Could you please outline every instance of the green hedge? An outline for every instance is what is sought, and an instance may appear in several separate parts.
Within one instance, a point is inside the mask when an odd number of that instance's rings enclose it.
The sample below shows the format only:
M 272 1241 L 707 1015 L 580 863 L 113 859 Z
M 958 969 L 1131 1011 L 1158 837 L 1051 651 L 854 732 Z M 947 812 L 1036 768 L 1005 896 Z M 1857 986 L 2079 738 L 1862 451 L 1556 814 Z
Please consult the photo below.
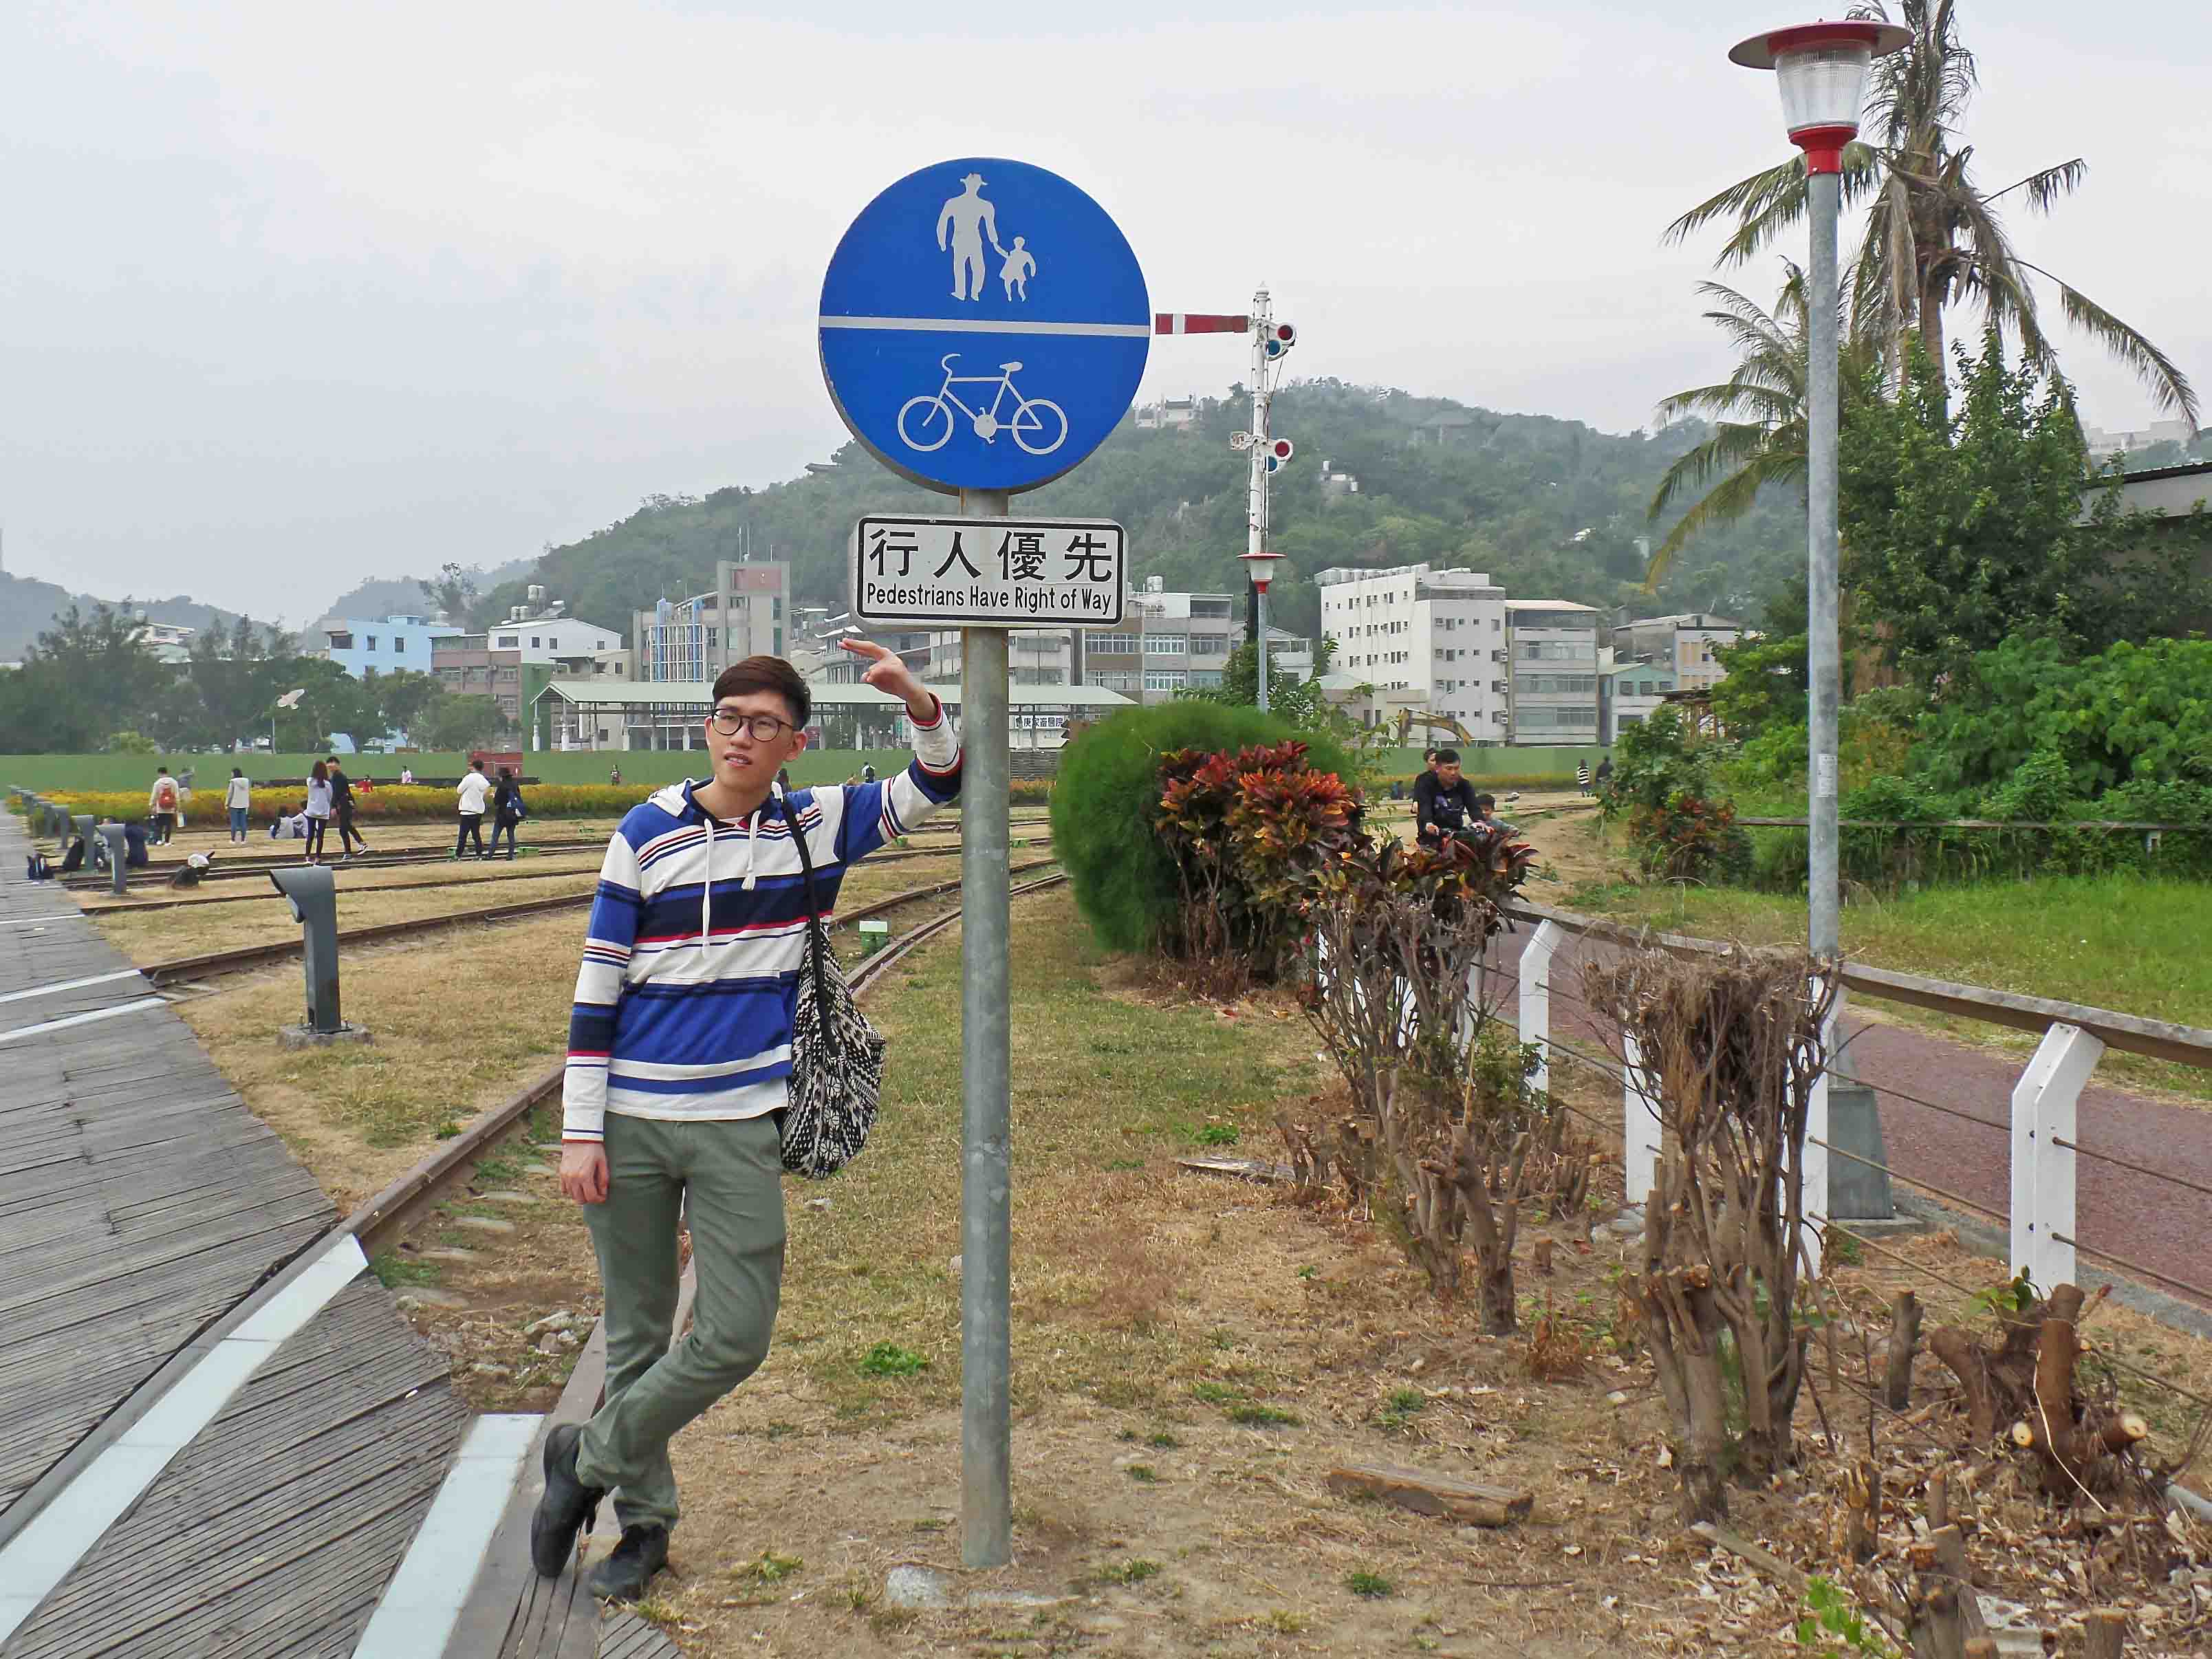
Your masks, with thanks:
M 1054 852 L 1070 875 L 1079 908 L 1108 949 L 1127 951 L 1150 949 L 1180 902 L 1176 864 L 1157 832 L 1160 756 L 1178 749 L 1231 750 L 1293 738 L 1308 743 L 1310 764 L 1350 779 L 1353 775 L 1347 755 L 1333 738 L 1291 730 L 1286 723 L 1255 708 L 1192 701 L 1179 701 L 1153 707 L 1123 708 L 1084 732 L 1061 755 L 1060 777 L 1050 796 Z

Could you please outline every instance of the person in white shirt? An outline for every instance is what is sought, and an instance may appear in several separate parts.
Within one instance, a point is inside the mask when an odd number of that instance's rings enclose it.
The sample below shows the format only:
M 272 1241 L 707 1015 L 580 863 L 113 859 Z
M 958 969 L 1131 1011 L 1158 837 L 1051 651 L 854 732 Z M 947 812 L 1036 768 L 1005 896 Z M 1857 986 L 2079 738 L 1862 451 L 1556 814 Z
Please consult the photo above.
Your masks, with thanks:
M 403 766 L 399 781 L 402 786 L 410 786 L 414 784 L 415 781 L 410 767 Z
M 482 833 L 482 826 L 487 797 L 491 788 L 490 780 L 485 775 L 481 760 L 471 761 L 470 772 L 463 776 L 456 788 L 459 799 L 459 826 L 453 859 L 462 856 L 464 848 L 473 839 L 476 855 L 481 859 L 488 856 Z
M 305 861 L 310 864 L 319 863 L 332 807 L 332 790 L 325 762 L 317 761 L 313 767 L 307 787 L 307 797 L 304 811 L 307 822 Z
M 244 842 L 247 838 L 248 815 L 251 801 L 251 781 L 239 768 L 234 768 L 226 787 L 226 805 L 228 812 L 229 838 L 234 842 Z

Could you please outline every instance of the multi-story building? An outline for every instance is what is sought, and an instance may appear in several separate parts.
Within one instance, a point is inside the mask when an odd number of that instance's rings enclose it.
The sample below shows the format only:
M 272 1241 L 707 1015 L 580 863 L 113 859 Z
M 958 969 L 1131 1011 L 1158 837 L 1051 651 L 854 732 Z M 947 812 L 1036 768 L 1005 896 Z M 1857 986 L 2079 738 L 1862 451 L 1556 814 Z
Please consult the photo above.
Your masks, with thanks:
M 1489 746 L 1507 742 L 1510 709 L 1505 594 L 1486 574 L 1458 568 L 1437 570 L 1423 563 L 1381 569 L 1336 567 L 1317 571 L 1323 635 L 1336 643 L 1332 669 L 1370 689 L 1344 706 L 1365 726 L 1395 723 L 1401 714 L 1426 715 L 1456 721 L 1476 745 Z
M 446 690 L 456 695 L 489 696 L 498 703 L 503 721 L 509 726 L 519 724 L 523 696 L 522 653 L 520 648 L 493 649 L 489 633 L 457 634 L 437 641 L 428 665 Z
M 1126 599 L 1121 623 L 1111 630 L 1083 630 L 1073 671 L 1076 683 L 1099 686 L 1147 704 L 1170 702 L 1179 690 L 1220 685 L 1229 654 L 1243 635 L 1234 596 L 1227 592 L 1198 592 L 1166 590 L 1163 578 L 1153 577 Z
M 1610 648 L 1602 648 L 1598 674 L 1600 729 L 1599 743 L 1608 749 L 1618 742 L 1621 728 L 1642 722 L 1663 704 L 1664 695 L 1677 689 L 1677 679 L 1673 669 L 1662 664 L 1601 659 L 1610 654 Z
M 726 666 L 756 654 L 785 655 L 790 566 L 777 562 L 717 562 L 714 587 L 678 602 L 663 599 L 652 610 L 634 612 L 632 632 L 639 680 L 712 683 Z
M 160 661 L 173 665 L 189 661 L 191 641 L 197 632 L 193 627 L 149 620 L 142 610 L 136 616 L 131 629 L 131 639 L 149 650 Z
M 1611 633 L 1617 659 L 1666 666 L 1674 673 L 1678 688 L 1686 690 L 1709 687 L 1725 677 L 1725 671 L 1715 656 L 1715 647 L 1735 643 L 1746 632 L 1742 624 L 1733 619 L 1705 613 L 1685 613 L 1638 621 L 1615 626 Z
M 1591 744 L 1599 741 L 1598 613 L 1593 607 L 1561 600 L 1505 600 L 1505 632 L 1510 666 L 1510 741 L 1516 745 Z
M 314 653 L 340 665 L 349 675 L 360 678 L 372 670 L 382 674 L 401 670 L 432 672 L 434 651 L 439 641 L 459 637 L 466 631 L 459 626 L 425 617 L 394 615 L 380 619 L 325 618 L 310 632 L 320 635 L 325 643 Z

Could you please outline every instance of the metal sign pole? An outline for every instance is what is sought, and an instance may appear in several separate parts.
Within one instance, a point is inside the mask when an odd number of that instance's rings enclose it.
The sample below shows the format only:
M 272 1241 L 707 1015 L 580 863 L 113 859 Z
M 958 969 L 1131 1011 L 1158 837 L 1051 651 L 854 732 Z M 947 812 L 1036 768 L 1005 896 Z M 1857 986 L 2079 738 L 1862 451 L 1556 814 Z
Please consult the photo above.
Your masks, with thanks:
M 1010 1024 L 1009 631 L 1000 627 L 980 627 L 963 630 L 962 799 L 963 964 L 963 1254 L 962 1289 L 963 1560 L 970 1569 L 999 1567 L 1011 1561 L 1010 1328 Z M 1010 511 L 1007 491 L 962 490 L 963 517 L 1006 517 Z

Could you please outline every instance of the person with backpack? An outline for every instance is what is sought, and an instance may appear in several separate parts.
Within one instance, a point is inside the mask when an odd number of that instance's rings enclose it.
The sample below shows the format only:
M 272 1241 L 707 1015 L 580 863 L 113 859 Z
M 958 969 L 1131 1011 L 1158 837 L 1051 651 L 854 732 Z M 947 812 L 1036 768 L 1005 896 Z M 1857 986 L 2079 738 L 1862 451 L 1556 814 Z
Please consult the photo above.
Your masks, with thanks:
M 802 975 L 848 868 L 957 797 L 962 753 L 942 706 L 895 654 L 867 641 L 845 640 L 843 647 L 869 662 L 863 681 L 902 700 L 914 727 L 914 763 L 880 783 L 781 793 L 775 773 L 805 749 L 811 699 L 805 679 L 783 659 L 755 655 L 721 672 L 704 730 L 712 775 L 659 789 L 625 816 L 604 860 L 574 993 L 564 1087 L 561 1187 L 583 1206 L 601 1275 L 607 1353 L 604 1403 L 586 1424 L 554 1427 L 544 1445 L 544 1491 L 532 1523 L 532 1563 L 547 1578 L 561 1574 L 586 1520 L 612 1490 L 622 1540 L 589 1576 L 592 1595 L 635 1601 L 664 1565 L 679 1508 L 668 1442 L 754 1371 L 765 1358 L 778 1305 L 785 1248 L 782 1115 L 793 1100 L 793 1044 L 810 1069 L 825 1064 L 811 1008 L 793 1031 Z M 697 1285 L 690 1332 L 671 1348 L 678 1278 L 678 1231 L 688 1220 Z M 815 1091 L 869 1068 L 870 1054 L 849 1048 L 806 1079 Z
M 311 865 L 319 863 L 332 806 L 332 791 L 326 763 L 319 760 L 313 764 L 308 782 L 304 811 L 307 818 L 305 861 Z
M 368 851 L 368 843 L 355 828 L 356 793 L 351 781 L 344 772 L 337 757 L 332 755 L 327 760 L 334 811 L 342 838 L 342 861 L 349 861 L 354 855 L 354 843 L 358 842 L 362 853 Z
M 526 815 L 519 782 L 512 769 L 501 767 L 492 804 L 493 825 L 489 856 L 496 858 L 502 834 L 507 838 L 508 861 L 514 860 L 516 828 Z
M 464 848 L 472 842 L 476 854 L 480 860 L 488 857 L 483 839 L 482 824 L 491 781 L 485 775 L 482 760 L 471 760 L 470 771 L 463 776 L 457 786 L 459 826 L 453 859 L 461 858 Z
M 180 805 L 179 787 L 165 765 L 158 765 L 156 778 L 149 793 L 149 819 L 155 845 L 166 845 L 173 839 Z
M 228 817 L 229 838 L 232 842 L 243 842 L 246 840 L 251 799 L 251 782 L 240 768 L 234 767 L 226 787 L 226 806 Z

